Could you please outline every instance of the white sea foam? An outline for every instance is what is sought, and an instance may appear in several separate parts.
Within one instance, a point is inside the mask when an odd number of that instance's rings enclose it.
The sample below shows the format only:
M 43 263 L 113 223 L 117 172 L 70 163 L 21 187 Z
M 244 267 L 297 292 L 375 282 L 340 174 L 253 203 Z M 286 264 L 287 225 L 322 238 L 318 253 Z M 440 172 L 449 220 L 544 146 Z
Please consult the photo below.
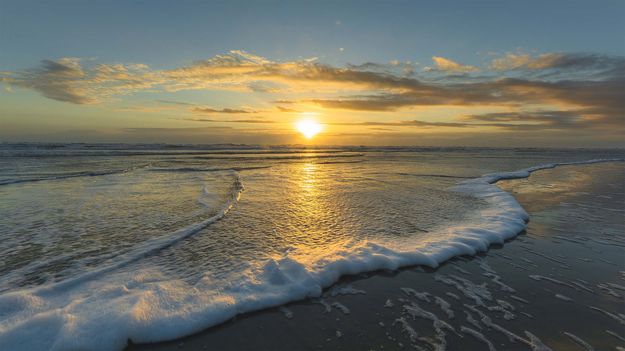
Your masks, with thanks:
M 565 335 L 581 346 L 585 348 L 586 351 L 594 351 L 594 348 L 589 344 L 585 341 L 579 337 L 571 333 L 565 331 L 565 332 L 562 333 Z
M 529 304 L 529 301 L 520 297 L 515 295 L 512 295 L 510 296 L 511 298 L 526 304 Z
M 514 342 L 518 341 L 530 346 L 531 349 L 535 351 L 551 351 L 551 349 L 546 345 L 536 336 L 529 331 L 525 331 L 527 339 L 520 336 L 503 327 L 491 321 L 493 320 L 475 307 L 476 306 L 465 305 L 464 306 L 481 316 L 481 322 L 488 327 L 497 331 L 498 331 L 507 336 L 510 342 Z
M 232 201 L 215 216 L 175 232 L 170 236 L 149 242 L 133 255 L 123 257 L 115 264 L 58 283 L 7 293 L 0 296 L 0 343 L 6 350 L 59 350 L 78 349 L 101 350 L 122 350 L 130 338 L 134 342 L 152 342 L 168 340 L 190 334 L 223 322 L 240 313 L 281 305 L 290 301 L 321 296 L 323 288 L 331 285 L 343 275 L 383 269 L 394 269 L 410 265 L 423 265 L 434 267 L 455 256 L 470 255 L 487 250 L 491 243 L 502 244 L 525 229 L 529 217 L 513 196 L 494 185 L 498 180 L 528 177 L 534 171 L 558 166 L 558 164 L 550 164 L 513 172 L 497 173 L 461 182 L 454 190 L 482 199 L 487 205 L 474 220 L 442 230 L 436 235 L 437 239 L 394 247 L 388 244 L 369 241 L 350 244 L 319 256 L 309 257 L 294 250 L 286 255 L 249 268 L 227 286 L 218 286 L 208 275 L 191 284 L 182 280 L 173 280 L 156 271 L 145 268 L 137 272 L 125 272 L 116 270 L 190 236 L 226 215 L 238 198 L 238 190 Z M 479 286 L 467 286 L 461 277 L 445 277 L 453 285 L 457 285 L 467 297 L 474 297 Z M 522 340 L 535 349 L 545 349 L 533 335 L 526 333 L 529 341 L 514 334 L 513 338 Z M 580 164 L 623 160 L 593 160 L 561 164 Z M 507 332 L 487 319 L 482 316 L 482 322 L 503 332 Z M 439 320 L 439 327 L 445 327 L 445 323 Z M 343 311 L 337 302 L 332 305 Z M 611 316 L 619 317 L 594 308 Z
M 567 296 L 560 294 L 555 294 L 555 297 L 559 299 L 564 301 L 571 302 L 573 301 L 573 299 Z
M 400 290 L 402 290 L 406 295 L 413 296 L 421 300 L 426 302 L 430 302 L 430 296 L 432 295 L 426 292 L 418 292 L 415 290 L 411 288 L 401 287 Z
M 344 314 L 350 314 L 350 310 L 344 305 L 339 302 L 334 302 L 330 305 L 335 308 L 336 308 L 342 312 Z
M 437 296 L 435 296 L 435 303 L 440 306 L 440 307 L 447 315 L 450 319 L 454 318 L 454 313 L 452 309 L 451 308 L 451 304 L 449 303 L 445 300 Z
M 482 328 L 479 323 L 471 314 L 471 313 L 466 310 L 463 311 L 465 312 L 467 321 L 478 329 L 481 330 L 482 330 Z
M 321 305 L 324 307 L 324 313 L 328 313 L 332 311 L 332 306 L 326 302 L 323 298 L 316 298 L 312 300 L 312 301 Z
M 466 279 L 453 275 L 444 275 L 436 274 L 434 278 L 435 280 L 451 286 L 455 287 L 460 291 L 468 298 L 473 299 L 477 305 L 481 306 L 485 306 L 484 300 L 488 301 L 492 300 L 492 295 L 488 289 L 485 283 L 480 284 L 476 284 Z
M 486 308 L 490 311 L 495 311 L 503 313 L 503 316 L 505 320 L 511 320 L 515 318 L 515 315 L 510 311 L 514 311 L 515 309 L 511 304 L 503 300 L 497 299 L 498 305 L 490 306 L 486 306 Z
M 282 307 L 279 307 L 279 310 L 286 318 L 291 319 L 294 317 L 294 313 L 291 310 L 284 306 L 280 306 Z
M 619 284 L 613 283 L 605 283 L 609 286 L 615 289 L 616 289 L 620 290 L 625 291 L 625 286 Z
M 616 314 L 597 307 L 592 306 L 588 306 L 589 308 L 602 313 L 618 322 L 623 325 L 625 325 L 625 316 L 621 314 Z
M 434 350 L 446 350 L 447 341 L 445 337 L 446 335 L 445 330 L 451 331 L 457 333 L 455 329 L 448 323 L 440 319 L 437 315 L 422 308 L 415 302 L 412 302 L 407 305 L 403 305 L 403 312 L 408 315 L 413 319 L 420 318 L 432 321 L 432 325 L 435 331 L 437 342 L 425 337 L 419 339 L 431 345 Z
M 448 296 L 449 296 L 457 300 L 460 300 L 460 297 L 457 295 L 451 292 L 448 292 L 444 293 Z
M 401 318 L 396 319 L 393 324 L 398 324 L 401 326 L 402 330 L 408 337 L 412 343 L 414 343 L 418 341 L 419 337 L 418 333 L 410 326 L 408 322 L 404 317 L 399 317 Z
M 624 342 L 625 342 L 625 338 L 614 332 L 610 330 L 606 330 L 606 334 L 607 333 L 620 340 Z
M 340 295 L 351 295 L 366 294 L 366 292 L 362 290 L 354 288 L 350 285 L 343 286 L 335 285 L 324 294 L 324 296 L 329 296 L 334 297 Z
M 496 350 L 492 342 L 486 338 L 483 334 L 477 331 L 467 327 L 463 326 L 461 326 L 461 331 L 472 336 L 481 341 L 487 345 L 489 351 L 494 351 Z
M 622 298 L 622 295 L 617 292 L 608 285 L 604 284 L 597 284 L 596 286 L 601 290 L 605 291 L 608 294 L 618 298 Z

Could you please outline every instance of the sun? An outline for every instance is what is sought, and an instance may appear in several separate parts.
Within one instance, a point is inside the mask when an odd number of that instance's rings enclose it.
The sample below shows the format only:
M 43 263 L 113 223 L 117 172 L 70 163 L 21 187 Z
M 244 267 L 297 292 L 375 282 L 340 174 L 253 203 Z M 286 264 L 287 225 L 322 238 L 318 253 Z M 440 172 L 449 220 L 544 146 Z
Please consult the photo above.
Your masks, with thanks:
M 308 139 L 310 139 L 320 132 L 323 128 L 321 124 L 314 120 L 308 119 L 297 121 L 296 125 L 296 129 L 301 133 Z

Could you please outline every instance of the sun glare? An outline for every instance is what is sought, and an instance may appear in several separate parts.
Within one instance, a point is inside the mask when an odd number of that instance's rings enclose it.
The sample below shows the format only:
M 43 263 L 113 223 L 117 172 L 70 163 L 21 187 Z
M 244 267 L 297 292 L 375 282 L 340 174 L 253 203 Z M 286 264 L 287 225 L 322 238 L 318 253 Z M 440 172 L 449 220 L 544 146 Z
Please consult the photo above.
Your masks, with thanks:
M 322 129 L 322 125 L 316 121 L 308 119 L 307 119 L 299 121 L 296 125 L 296 129 L 301 133 L 308 139 L 310 139 L 320 132 Z

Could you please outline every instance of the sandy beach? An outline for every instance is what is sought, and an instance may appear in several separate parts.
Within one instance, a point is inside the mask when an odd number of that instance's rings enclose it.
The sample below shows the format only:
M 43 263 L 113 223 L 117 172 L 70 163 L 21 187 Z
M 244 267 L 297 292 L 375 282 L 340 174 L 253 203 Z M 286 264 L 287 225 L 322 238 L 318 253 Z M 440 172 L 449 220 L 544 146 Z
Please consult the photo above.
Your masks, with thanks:
M 302 301 L 278 308 L 242 315 L 226 323 L 191 336 L 170 342 L 128 346 L 128 350 L 292 350 L 334 349 L 339 350 L 392 350 L 396 349 L 501 350 L 588 350 L 592 349 L 613 350 L 625 346 L 625 287 L 624 230 L 625 168 L 622 162 L 542 170 L 525 179 L 498 182 L 498 186 L 513 193 L 531 216 L 527 231 L 502 246 L 496 245 L 474 257 L 457 257 L 434 269 L 427 267 L 412 267 L 395 271 L 382 271 L 344 278 L 325 292 L 322 298 Z

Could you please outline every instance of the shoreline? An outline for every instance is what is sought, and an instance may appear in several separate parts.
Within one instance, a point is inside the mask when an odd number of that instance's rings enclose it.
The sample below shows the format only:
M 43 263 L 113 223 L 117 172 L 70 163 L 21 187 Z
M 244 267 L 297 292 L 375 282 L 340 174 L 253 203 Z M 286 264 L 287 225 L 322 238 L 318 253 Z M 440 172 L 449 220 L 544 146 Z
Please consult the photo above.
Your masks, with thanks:
M 279 308 L 282 312 L 274 312 L 275 308 L 268 310 L 263 310 L 261 311 L 248 313 L 234 317 L 239 321 L 235 323 L 228 322 L 212 327 L 203 332 L 201 332 L 192 336 L 168 342 L 152 344 L 147 344 L 143 345 L 149 348 L 164 349 L 175 346 L 178 347 L 182 347 L 185 349 L 194 349 L 185 347 L 184 345 L 188 345 L 189 341 L 187 340 L 199 340 L 205 344 L 202 347 L 206 346 L 217 345 L 216 349 L 227 349 L 227 346 L 223 339 L 219 339 L 219 334 L 223 338 L 231 332 L 227 331 L 233 329 L 238 329 L 245 328 L 240 325 L 245 321 L 251 320 L 253 321 L 248 323 L 262 323 L 260 322 L 254 322 L 253 320 L 259 319 L 263 320 L 268 318 L 270 320 L 261 324 L 269 323 L 284 324 L 280 322 L 280 313 L 282 313 L 287 316 L 291 316 L 294 318 L 284 318 L 288 321 L 295 321 L 300 313 L 296 310 L 301 308 L 306 310 L 310 308 L 310 304 L 319 306 L 319 302 L 315 303 L 310 301 L 310 299 L 308 300 L 302 301 L 288 304 L 284 306 Z M 362 296 L 370 295 L 369 291 L 377 288 L 369 285 L 376 285 L 374 284 L 365 283 L 375 280 L 379 280 L 382 275 L 379 271 L 377 273 L 369 274 L 364 275 L 370 278 L 364 279 L 364 282 L 360 280 L 356 280 L 359 285 L 364 285 L 368 288 L 364 289 L 354 289 L 367 292 L 367 294 L 358 294 L 349 296 L 350 299 L 356 299 L 358 295 L 364 295 Z M 453 266 L 455 267 L 458 262 L 466 260 L 465 256 L 460 256 L 460 257 L 451 259 L 442 264 L 436 269 L 432 270 L 436 274 L 441 272 L 445 272 L 449 269 L 444 267 Z M 489 255 L 490 252 L 496 250 L 496 244 L 494 248 L 491 244 L 491 246 L 488 253 L 483 254 L 479 254 L 475 257 L 480 257 L 483 255 L 491 260 L 496 260 L 494 266 L 500 265 L 501 262 L 497 263 L 497 258 L 494 259 L 492 254 Z M 335 284 L 329 290 L 325 290 L 324 294 L 328 294 L 328 291 L 332 291 L 333 287 L 338 286 L 342 284 L 355 278 L 353 275 L 349 277 L 342 277 L 339 282 Z M 510 246 L 515 246 L 519 243 L 523 243 L 523 239 L 520 237 L 516 240 L 512 240 L 506 244 L 506 249 Z M 396 276 L 403 276 L 406 272 L 414 270 L 414 268 L 407 267 L 409 268 L 400 269 Z M 337 329 L 335 335 L 337 339 L 345 340 L 344 337 L 345 333 Z M 543 257 L 542 258 L 553 264 L 558 264 L 557 262 L 562 260 L 552 256 L 550 260 Z M 142 345 L 132 345 L 127 349 L 142 349 Z M 525 335 L 522 333 L 517 335 L 525 340 L 531 339 L 531 337 Z M 557 299 L 564 301 L 563 297 L 568 298 L 567 295 L 559 293 L 555 295 L 562 295 Z M 239 349 L 245 349 L 247 345 L 247 347 L 251 347 L 254 345 L 246 344 L 244 345 L 239 345 Z M 269 349 L 280 349 L 274 347 L 277 345 L 272 345 Z M 365 300 L 366 301 L 362 301 L 363 304 L 367 304 L 371 303 Z M 294 310 L 294 312 L 287 312 L 290 308 Z M 468 261 L 471 262 L 478 260 L 476 259 L 472 259 Z M 531 221 L 529 226 L 535 227 Z M 427 287 L 431 288 L 431 281 Z M 304 338 L 299 340 L 302 342 L 307 338 Z M 568 332 L 570 335 L 576 335 L 571 332 Z M 305 349 L 310 349 L 310 347 L 302 347 Z M 344 311 L 341 307 L 335 307 Z M 296 342 L 295 344 L 290 346 L 298 346 Z M 502 257 L 507 255 L 501 253 Z M 507 253 L 511 250 L 504 250 Z M 494 273 L 485 272 L 488 274 L 492 274 Z M 538 281 L 541 281 L 541 278 L 538 278 Z M 336 296 L 342 296 L 340 293 Z M 292 308 L 289 306 L 297 306 Z M 399 345 L 395 344 L 395 348 Z M 327 307 L 322 306 L 322 307 L 327 309 Z M 366 316 L 361 317 L 366 319 Z M 522 248 L 521 248 L 521 250 L 527 250 Z M 517 172 L 510 172 L 513 173 L 519 173 Z M 518 263 L 515 265 L 520 266 Z M 543 276 L 541 275 L 534 275 L 537 276 Z M 340 303 L 336 306 L 340 306 Z M 592 310 L 596 312 L 598 310 Z M 260 342 L 257 339 L 256 342 Z M 302 344 L 306 346 L 306 343 Z M 388 347 L 392 347 L 390 344 Z M 449 300 L 449 297 L 446 298 Z M 329 308 L 332 310 L 332 307 Z M 446 295 L 446 291 L 444 295 Z M 456 296 L 459 294 L 455 294 Z M 500 308 L 506 309 L 502 307 Z M 596 307 L 600 309 L 600 307 Z M 624 333 L 620 333 L 621 335 Z M 396 337 L 392 337 L 396 339 Z M 568 337 L 569 339 L 572 337 Z M 218 340 L 222 340 L 221 342 Z

